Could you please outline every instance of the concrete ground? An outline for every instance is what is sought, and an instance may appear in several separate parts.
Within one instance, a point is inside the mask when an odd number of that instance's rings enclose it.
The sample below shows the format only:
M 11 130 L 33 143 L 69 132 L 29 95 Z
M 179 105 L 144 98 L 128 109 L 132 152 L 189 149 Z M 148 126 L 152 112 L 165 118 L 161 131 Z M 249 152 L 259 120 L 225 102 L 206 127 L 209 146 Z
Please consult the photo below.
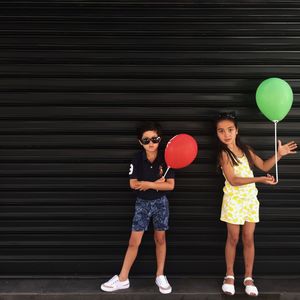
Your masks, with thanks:
M 230 297 L 222 294 L 221 289 L 222 279 L 192 278 L 187 277 L 181 278 L 176 278 L 168 277 L 169 281 L 173 288 L 172 294 L 166 295 L 160 294 L 154 282 L 154 278 L 134 278 L 130 280 L 131 287 L 129 289 L 120 291 L 113 293 L 107 293 L 100 291 L 100 285 L 106 279 L 92 278 L 36 278 L 26 279 L 22 278 L 0 279 L 0 300 L 38 300 L 36 299 L 51 300 L 93 300 L 111 300 L 115 299 L 130 300 L 156 300 L 160 299 L 185 300 L 202 300 L 231 299 L 235 300 L 244 299 L 252 299 L 243 292 L 242 279 L 236 279 L 236 295 Z M 293 300 L 300 299 L 300 277 L 298 278 L 256 278 L 256 284 L 259 290 L 260 294 L 257 299 L 279 300 Z

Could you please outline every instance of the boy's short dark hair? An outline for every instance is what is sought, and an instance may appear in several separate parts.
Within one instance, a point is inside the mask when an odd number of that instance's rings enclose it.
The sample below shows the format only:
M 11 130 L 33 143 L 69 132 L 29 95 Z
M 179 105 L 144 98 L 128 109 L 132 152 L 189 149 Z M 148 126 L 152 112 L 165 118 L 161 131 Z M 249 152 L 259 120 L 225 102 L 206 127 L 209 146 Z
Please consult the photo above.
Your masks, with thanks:
M 162 132 L 161 126 L 160 124 L 156 122 L 148 121 L 149 122 L 145 122 L 140 125 L 137 130 L 137 136 L 139 140 L 142 138 L 144 132 L 149 131 L 153 131 L 157 132 L 158 136 L 161 136 Z

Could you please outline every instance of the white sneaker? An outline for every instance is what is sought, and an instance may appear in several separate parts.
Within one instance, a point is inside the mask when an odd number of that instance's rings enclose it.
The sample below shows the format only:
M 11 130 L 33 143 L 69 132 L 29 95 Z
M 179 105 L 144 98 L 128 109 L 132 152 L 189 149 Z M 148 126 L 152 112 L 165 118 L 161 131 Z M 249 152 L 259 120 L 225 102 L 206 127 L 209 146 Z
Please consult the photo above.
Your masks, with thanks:
M 109 280 L 101 285 L 101 290 L 108 292 L 111 292 L 122 289 L 126 289 L 129 288 L 130 284 L 128 279 L 124 281 L 120 281 L 118 275 L 115 275 Z
M 166 277 L 167 276 L 161 275 L 159 276 L 157 276 L 155 281 L 157 286 L 159 287 L 159 291 L 163 294 L 167 294 L 172 292 L 172 288 L 169 283 Z

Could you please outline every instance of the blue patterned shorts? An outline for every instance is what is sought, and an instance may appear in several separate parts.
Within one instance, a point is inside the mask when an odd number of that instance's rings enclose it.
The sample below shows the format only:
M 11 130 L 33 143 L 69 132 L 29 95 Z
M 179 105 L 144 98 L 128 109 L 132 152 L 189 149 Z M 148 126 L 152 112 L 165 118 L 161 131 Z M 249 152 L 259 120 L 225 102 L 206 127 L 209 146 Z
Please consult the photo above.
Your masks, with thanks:
M 153 218 L 153 224 L 154 230 L 164 231 L 168 229 L 169 209 L 169 205 L 167 197 L 163 195 L 163 197 L 157 199 L 151 200 L 146 200 L 139 198 L 137 198 L 135 206 L 135 214 L 133 218 L 132 229 L 134 231 L 147 231 L 148 227 L 151 217 Z

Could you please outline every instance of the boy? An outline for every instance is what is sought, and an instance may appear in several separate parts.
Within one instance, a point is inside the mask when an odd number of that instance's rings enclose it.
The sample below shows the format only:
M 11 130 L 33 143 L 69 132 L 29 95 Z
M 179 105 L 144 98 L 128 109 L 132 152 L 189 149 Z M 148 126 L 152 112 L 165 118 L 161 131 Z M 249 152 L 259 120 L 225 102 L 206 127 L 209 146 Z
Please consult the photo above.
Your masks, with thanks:
M 174 189 L 175 184 L 174 175 L 174 171 L 170 169 L 164 179 L 163 175 L 167 168 L 164 159 L 164 154 L 158 151 L 159 144 L 161 140 L 161 129 L 159 123 L 149 122 L 142 125 L 138 131 L 138 138 L 140 145 L 144 148 L 133 159 L 129 170 L 130 188 L 137 191 L 137 196 L 135 208 L 135 214 L 133 218 L 132 229 L 128 247 L 120 274 L 113 277 L 108 281 L 101 285 L 101 290 L 109 292 L 129 288 L 130 285 L 128 277 L 131 268 L 136 258 L 141 241 L 144 233 L 147 229 L 151 218 L 153 219 L 154 237 L 156 248 L 157 268 L 155 281 L 161 293 L 166 294 L 171 293 L 172 289 L 164 273 L 164 269 L 166 254 L 166 245 L 165 232 L 168 228 L 169 210 L 168 200 L 166 196 L 166 192 Z

